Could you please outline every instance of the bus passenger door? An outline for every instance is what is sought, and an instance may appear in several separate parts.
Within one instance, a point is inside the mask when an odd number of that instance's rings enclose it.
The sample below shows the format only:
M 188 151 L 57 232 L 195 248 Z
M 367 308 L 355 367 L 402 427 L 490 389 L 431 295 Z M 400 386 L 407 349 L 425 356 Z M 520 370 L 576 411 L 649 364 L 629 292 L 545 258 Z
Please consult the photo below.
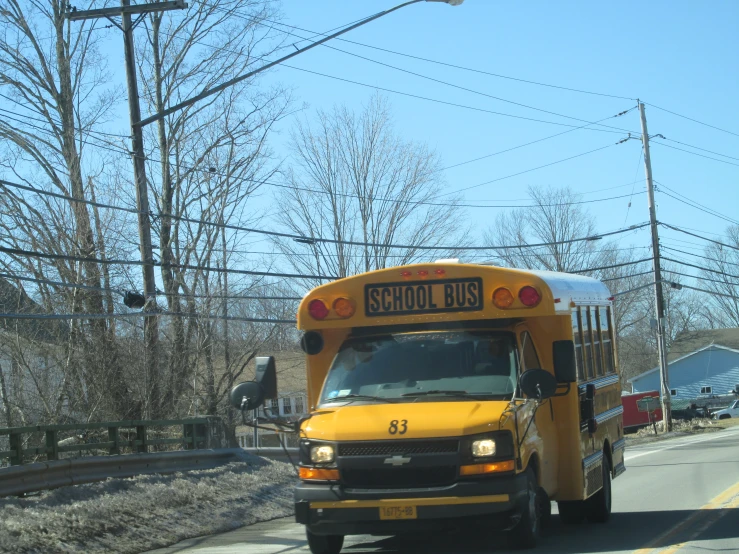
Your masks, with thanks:
M 539 483 L 550 497 L 557 491 L 559 448 L 556 426 L 556 416 L 550 398 L 542 402 L 536 413 L 535 424 L 529 431 L 530 436 L 534 427 L 540 441 L 538 450 L 540 474 Z M 541 363 L 536 342 L 525 324 L 516 325 L 516 333 L 520 348 L 521 372 L 531 369 L 544 369 Z

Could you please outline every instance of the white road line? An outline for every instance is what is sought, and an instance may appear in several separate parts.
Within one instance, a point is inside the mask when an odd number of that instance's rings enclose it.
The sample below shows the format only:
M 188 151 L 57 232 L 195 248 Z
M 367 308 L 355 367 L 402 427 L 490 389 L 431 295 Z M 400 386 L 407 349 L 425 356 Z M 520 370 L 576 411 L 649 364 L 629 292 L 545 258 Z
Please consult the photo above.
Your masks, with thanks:
M 726 430 L 722 432 L 712 432 L 709 436 L 700 438 L 668 445 L 663 447 L 636 453 L 629 455 L 627 446 L 627 452 L 625 455 L 625 461 L 627 462 L 642 456 L 684 446 L 688 446 L 715 439 L 737 430 L 739 430 L 739 428 L 733 428 L 730 430 Z

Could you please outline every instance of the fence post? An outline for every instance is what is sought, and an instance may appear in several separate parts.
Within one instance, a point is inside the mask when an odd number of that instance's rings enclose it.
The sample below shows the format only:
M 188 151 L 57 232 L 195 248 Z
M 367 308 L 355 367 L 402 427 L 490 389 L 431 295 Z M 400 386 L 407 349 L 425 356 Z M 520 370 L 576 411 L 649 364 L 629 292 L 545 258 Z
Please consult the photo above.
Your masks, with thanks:
M 195 424 L 184 424 L 183 427 L 184 446 L 186 450 L 195 449 Z M 188 438 L 191 439 L 191 443 L 187 441 Z
M 10 450 L 14 452 L 10 457 L 10 465 L 22 465 L 23 461 L 22 442 L 22 435 L 19 433 L 15 433 L 11 432 L 9 435 L 9 442 Z
M 136 452 L 141 453 L 148 453 L 147 434 L 147 430 L 145 425 L 141 425 L 136 427 L 136 439 L 137 443 Z
M 119 427 L 108 427 L 108 436 L 109 442 L 115 443 L 109 447 L 109 455 L 120 455 L 119 431 Z
M 58 432 L 55 430 L 46 430 L 45 434 L 46 444 L 46 455 L 47 461 L 52 460 L 59 460 L 58 443 Z

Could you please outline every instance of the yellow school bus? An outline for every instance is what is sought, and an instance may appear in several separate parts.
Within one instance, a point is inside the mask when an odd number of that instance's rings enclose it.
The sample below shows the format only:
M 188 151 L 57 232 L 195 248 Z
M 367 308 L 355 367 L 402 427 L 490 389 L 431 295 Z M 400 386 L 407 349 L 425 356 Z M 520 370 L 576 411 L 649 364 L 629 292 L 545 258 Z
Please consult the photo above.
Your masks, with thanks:
M 472 524 L 505 529 L 516 547 L 534 547 L 555 500 L 563 522 L 607 522 L 611 509 L 611 480 L 625 471 L 621 400 L 610 294 L 605 285 L 594 279 L 568 274 L 455 263 L 449 260 L 373 271 L 319 286 L 306 295 L 299 307 L 298 328 L 304 332 L 301 343 L 306 355 L 309 416 L 300 423 L 299 462 L 300 482 L 295 491 L 296 521 L 306 525 L 309 547 L 314 554 L 339 553 L 347 534 L 391 535 Z M 275 387 L 251 383 L 251 396 L 240 389 L 233 404 L 254 408 Z M 265 383 L 274 382 L 274 366 L 257 374 Z

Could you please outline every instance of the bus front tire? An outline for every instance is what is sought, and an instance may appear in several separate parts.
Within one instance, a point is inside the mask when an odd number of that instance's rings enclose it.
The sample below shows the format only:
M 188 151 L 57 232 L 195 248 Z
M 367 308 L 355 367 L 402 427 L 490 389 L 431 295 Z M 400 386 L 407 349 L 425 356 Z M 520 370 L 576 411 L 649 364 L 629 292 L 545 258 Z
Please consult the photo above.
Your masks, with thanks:
M 560 501 L 558 504 L 558 508 L 560 519 L 564 524 L 579 524 L 585 517 L 584 501 Z
M 603 486 L 600 490 L 587 500 L 587 517 L 590 522 L 595 523 L 606 523 L 610 518 L 612 501 L 611 476 L 610 465 L 607 458 L 604 456 L 602 465 L 603 481 Z
M 340 535 L 316 535 L 306 528 L 306 534 L 309 547 L 312 554 L 339 554 L 343 546 L 344 536 Z
M 527 482 L 527 496 L 526 505 L 517 524 L 509 532 L 509 539 L 514 547 L 520 549 L 527 549 L 536 547 L 539 538 L 541 523 L 541 514 L 542 504 L 536 477 L 534 470 L 530 467 L 526 470 Z

